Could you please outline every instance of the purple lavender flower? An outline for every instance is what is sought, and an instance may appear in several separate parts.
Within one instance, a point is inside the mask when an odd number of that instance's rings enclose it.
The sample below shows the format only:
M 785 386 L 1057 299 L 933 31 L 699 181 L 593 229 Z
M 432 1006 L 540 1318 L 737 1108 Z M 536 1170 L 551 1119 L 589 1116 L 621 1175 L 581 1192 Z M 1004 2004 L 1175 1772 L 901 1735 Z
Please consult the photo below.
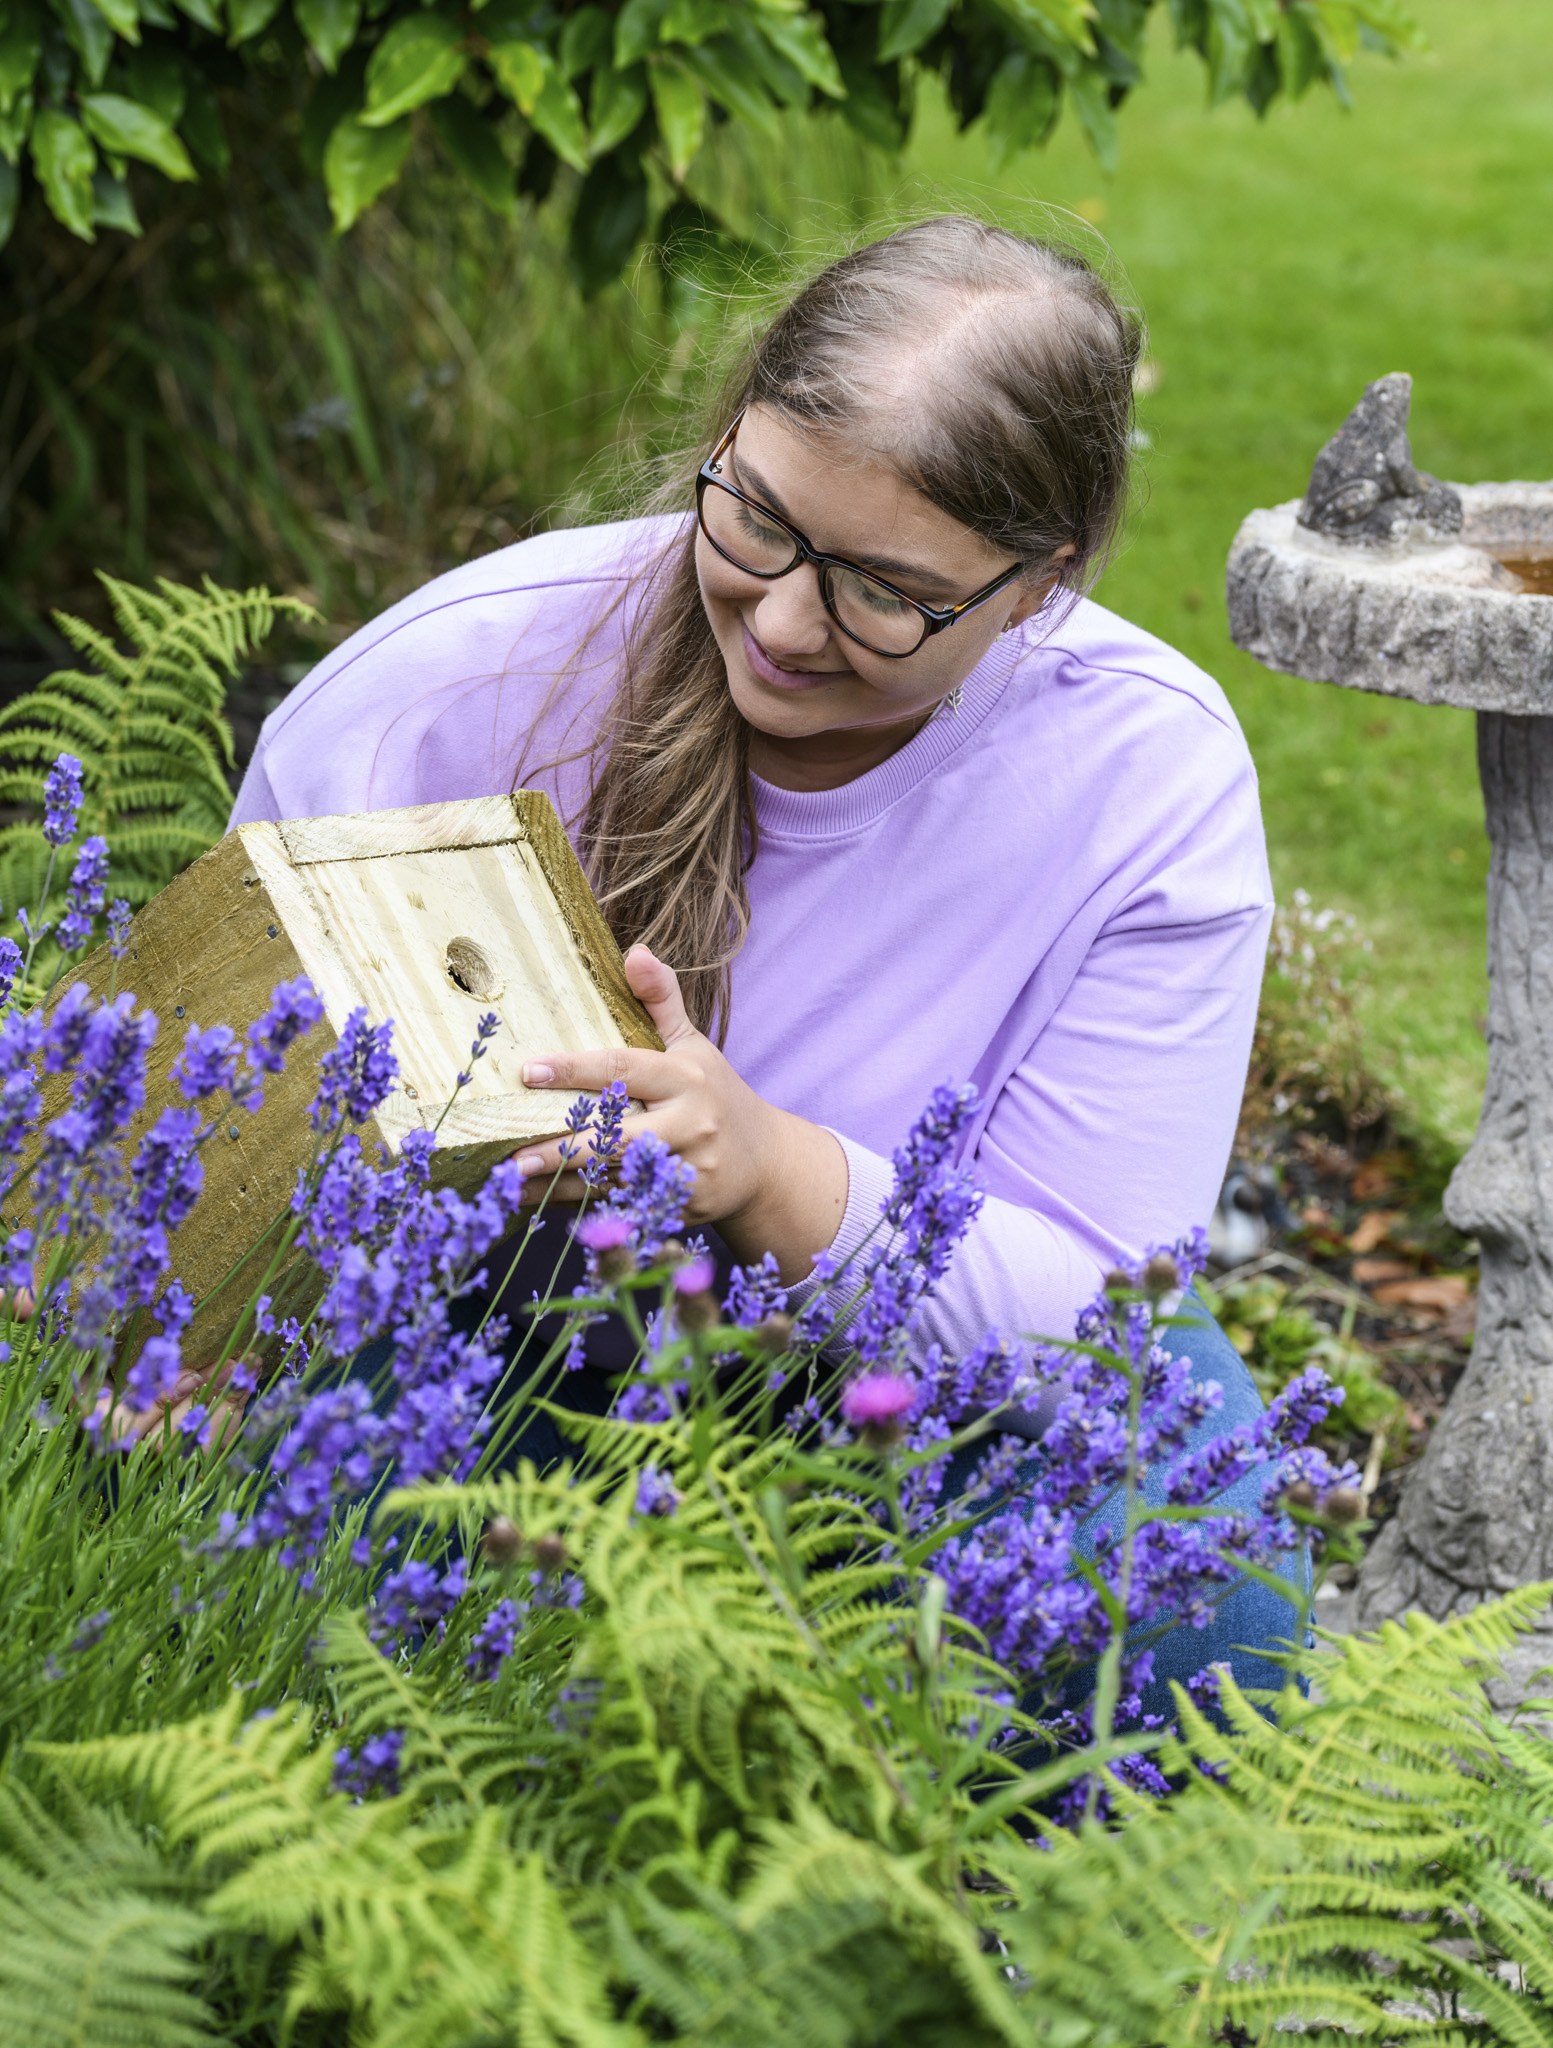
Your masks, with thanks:
M 398 1571 L 387 1576 L 377 1592 L 368 1626 L 373 1639 L 382 1642 L 393 1636 L 414 1636 L 438 1630 L 467 1589 L 467 1565 L 459 1559 L 440 1578 L 434 1566 L 416 1559 Z
M 22 953 L 16 942 L 8 937 L 0 937 L 0 1005 L 8 1001 L 22 972 L 24 962 Z
M 357 1752 L 345 1745 L 335 1752 L 332 1790 L 350 1793 L 359 1802 L 375 1792 L 392 1798 L 399 1790 L 401 1757 L 405 1738 L 403 1730 L 390 1730 L 367 1739 Z
M 67 753 L 60 753 L 45 776 L 43 797 L 45 809 L 42 835 L 52 848 L 62 847 L 74 837 L 79 812 L 83 799 L 83 772 L 80 760 Z
M 740 1328 L 755 1329 L 771 1316 L 784 1311 L 788 1291 L 781 1281 L 777 1261 L 768 1251 L 758 1265 L 748 1269 L 736 1265 L 732 1270 L 724 1304 L 724 1318 Z
M 679 1231 L 695 1177 L 693 1166 L 678 1158 L 655 1133 L 645 1132 L 629 1142 L 619 1161 L 619 1182 L 607 1199 L 608 1212 L 625 1218 L 632 1230 L 632 1241 L 641 1259 L 650 1262 L 660 1254 L 666 1242 Z
M 270 1469 L 278 1484 L 237 1538 L 240 1547 L 279 1545 L 278 1561 L 289 1568 L 308 1559 L 326 1537 L 334 1498 L 342 1486 L 356 1492 L 365 1489 L 372 1476 L 385 1425 L 372 1409 L 370 1390 L 359 1381 L 350 1381 L 307 1399 L 273 1454 Z
M 131 1408 L 143 1412 L 172 1397 L 182 1367 L 181 1336 L 193 1315 L 194 1303 L 180 1280 L 172 1280 L 156 1310 L 164 1327 L 161 1335 L 148 1338 L 125 1380 L 125 1392 Z
M 128 950 L 128 935 L 132 917 L 131 905 L 124 899 L 115 899 L 109 904 L 107 916 L 109 935 L 108 943 L 111 956 L 116 960 L 123 960 Z
M 66 953 L 77 951 L 89 942 L 96 916 L 103 912 L 108 870 L 108 849 L 106 840 L 95 835 L 82 842 L 67 889 L 67 909 L 58 926 L 57 942 Z
M 393 1028 L 391 1022 L 375 1028 L 368 1024 L 365 1007 L 351 1011 L 336 1046 L 320 1060 L 318 1091 L 309 1113 L 315 1131 L 332 1132 L 346 1119 L 359 1123 L 368 1119 L 394 1087 L 399 1075 L 398 1062 L 391 1050 Z
M 661 1473 L 654 1464 L 649 1463 L 641 1469 L 633 1509 L 639 1516 L 669 1518 L 675 1514 L 683 1498 L 680 1491 L 666 1474 Z
M 183 1050 L 172 1065 L 171 1075 L 186 1100 L 198 1100 L 216 1092 L 236 1094 L 239 1052 L 236 1036 L 231 1027 L 223 1024 L 204 1029 L 192 1024 L 187 1031 Z
M 495 1605 L 471 1638 L 471 1652 L 466 1658 L 466 1667 L 478 1680 L 494 1682 L 505 1663 L 513 1654 L 520 1615 L 519 1606 L 509 1598 L 504 1598 Z
M 500 1018 L 494 1012 L 486 1013 L 478 1020 L 476 1036 L 471 1046 L 469 1068 L 457 1074 L 455 1086 L 459 1088 L 466 1086 L 472 1081 L 474 1064 L 484 1057 L 490 1040 L 495 1036 L 500 1027 Z
M 615 1169 L 621 1150 L 623 1120 L 629 1105 L 629 1094 L 624 1082 L 619 1080 L 609 1083 L 599 1097 L 593 1111 L 589 1156 L 580 1170 L 581 1178 L 590 1189 L 599 1189 L 608 1183 Z
M 277 985 L 272 992 L 271 1004 L 264 1016 L 250 1025 L 246 1034 L 249 1059 L 255 1069 L 273 1074 L 280 1073 L 284 1068 L 286 1050 L 296 1038 L 309 1032 L 324 1017 L 324 1006 L 307 977 L 300 977 L 294 981 Z
M 133 1214 L 136 1222 L 145 1226 L 159 1222 L 173 1230 L 185 1220 L 202 1190 L 204 1173 L 196 1148 L 202 1125 L 198 1111 L 164 1108 L 141 1141 L 130 1164 L 130 1178 L 134 1193 Z

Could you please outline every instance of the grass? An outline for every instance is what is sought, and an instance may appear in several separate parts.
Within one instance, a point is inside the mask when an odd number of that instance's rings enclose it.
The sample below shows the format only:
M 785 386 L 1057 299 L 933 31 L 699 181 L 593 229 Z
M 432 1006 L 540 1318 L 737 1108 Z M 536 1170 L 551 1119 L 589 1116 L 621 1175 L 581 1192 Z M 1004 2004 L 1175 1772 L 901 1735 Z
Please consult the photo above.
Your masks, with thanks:
M 1488 864 L 1470 714 L 1371 697 L 1270 674 L 1232 647 L 1225 624 L 1222 568 L 1235 529 L 1247 510 L 1301 494 L 1313 457 L 1373 376 L 1403 368 L 1414 375 L 1413 446 L 1420 465 L 1457 481 L 1553 475 L 1553 274 L 1547 242 L 1553 207 L 1553 12 L 1512 0 L 1415 0 L 1432 48 L 1400 65 L 1363 57 L 1353 70 L 1354 112 L 1318 96 L 1257 122 L 1242 105 L 1205 112 L 1201 68 L 1173 52 L 1161 20 L 1147 82 L 1124 111 L 1122 167 L 1106 180 L 1069 123 L 1048 148 L 995 179 L 977 142 L 957 139 L 940 108 L 925 107 L 898 197 L 994 204 L 1012 226 L 1031 200 L 1073 209 L 1100 225 L 1147 316 L 1159 387 L 1142 402 L 1148 488 L 1126 548 L 1098 592 L 1102 600 L 1180 647 L 1223 683 L 1248 735 L 1261 778 L 1275 884 L 1354 911 L 1375 945 L 1365 1013 L 1379 1064 L 1422 1120 L 1459 1143 L 1472 1133 L 1486 1065 L 1483 884 Z

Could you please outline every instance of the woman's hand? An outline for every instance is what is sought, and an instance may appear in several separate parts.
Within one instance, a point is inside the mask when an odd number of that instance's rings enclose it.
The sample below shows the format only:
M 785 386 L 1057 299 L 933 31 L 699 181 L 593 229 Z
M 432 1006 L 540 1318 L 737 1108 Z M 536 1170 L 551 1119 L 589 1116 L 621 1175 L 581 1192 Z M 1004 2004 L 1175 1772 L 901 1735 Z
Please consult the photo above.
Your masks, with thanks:
M 121 1391 L 107 1386 L 97 1396 L 95 1407 L 102 1448 L 129 1450 L 148 1438 L 154 1447 L 164 1442 L 164 1424 L 170 1422 L 173 1439 L 180 1437 L 180 1425 L 198 1404 L 207 1409 L 207 1421 L 200 1426 L 210 1448 L 221 1448 L 240 1425 L 249 1396 L 248 1389 L 229 1384 L 241 1360 L 232 1359 L 218 1369 L 212 1364 L 182 1368 L 171 1393 L 143 1411 L 132 1408 Z
M 746 1262 L 772 1251 L 789 1285 L 803 1278 L 838 1232 L 849 1185 L 845 1153 L 829 1131 L 770 1105 L 750 1089 L 719 1050 L 689 1022 L 673 971 L 640 944 L 625 956 L 626 977 L 664 1039 L 665 1051 L 621 1049 L 541 1056 L 524 1064 L 523 1078 L 527 1086 L 573 1096 L 621 1081 L 646 1112 L 625 1120 L 626 1139 L 650 1129 L 696 1170 L 696 1180 L 687 1212 L 691 1221 L 713 1223 L 736 1257 Z M 563 1160 L 561 1139 L 520 1152 L 517 1159 L 537 1202 L 548 1190 L 554 1202 L 577 1203 L 587 1191 L 578 1171 Z

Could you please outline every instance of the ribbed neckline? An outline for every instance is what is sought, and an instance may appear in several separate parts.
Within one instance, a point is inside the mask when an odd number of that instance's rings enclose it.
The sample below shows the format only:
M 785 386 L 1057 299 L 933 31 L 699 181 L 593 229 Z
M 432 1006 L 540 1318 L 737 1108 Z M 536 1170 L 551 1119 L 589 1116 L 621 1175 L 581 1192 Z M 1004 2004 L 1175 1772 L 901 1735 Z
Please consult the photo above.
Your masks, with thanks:
M 881 764 L 855 780 L 828 791 L 809 792 L 784 790 L 756 776 L 752 777 L 757 823 L 762 836 L 812 839 L 840 836 L 866 827 L 952 757 L 995 709 L 1025 648 L 1024 627 L 999 637 L 965 682 L 960 713 L 935 715 L 919 734 Z

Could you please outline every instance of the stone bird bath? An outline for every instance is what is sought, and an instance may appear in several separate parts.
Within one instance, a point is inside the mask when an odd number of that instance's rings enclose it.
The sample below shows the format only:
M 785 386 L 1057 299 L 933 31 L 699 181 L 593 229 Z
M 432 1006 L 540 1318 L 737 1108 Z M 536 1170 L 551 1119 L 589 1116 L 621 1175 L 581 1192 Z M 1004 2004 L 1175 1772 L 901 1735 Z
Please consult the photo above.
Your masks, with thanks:
M 1441 1618 L 1522 1583 L 1553 1578 L 1553 482 L 1444 486 L 1412 468 L 1406 431 L 1411 379 L 1396 374 L 1376 383 L 1317 461 L 1306 500 L 1252 513 L 1239 530 L 1227 564 L 1228 613 L 1233 639 L 1268 667 L 1315 681 L 1474 710 L 1491 861 L 1488 885 L 1489 1073 L 1480 1126 L 1445 1195 L 1447 1217 L 1482 1244 L 1476 1343 L 1466 1372 L 1361 1573 L 1355 1618 L 1364 1627 L 1416 1607 Z M 1513 1659 L 1512 1688 L 1553 1657 L 1553 1621 Z

